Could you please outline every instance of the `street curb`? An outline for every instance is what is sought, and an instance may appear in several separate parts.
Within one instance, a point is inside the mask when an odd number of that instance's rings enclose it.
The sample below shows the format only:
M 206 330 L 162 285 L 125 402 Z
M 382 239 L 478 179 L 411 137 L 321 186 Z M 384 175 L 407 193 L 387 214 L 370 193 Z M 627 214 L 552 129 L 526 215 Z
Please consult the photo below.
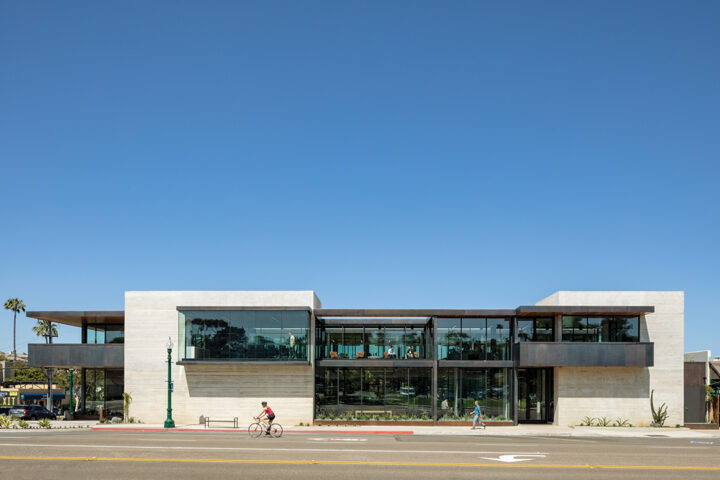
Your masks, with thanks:
M 126 432 L 130 431 L 147 432 L 192 432 L 201 433 L 205 432 L 238 433 L 245 433 L 245 429 L 205 429 L 175 428 L 170 429 L 162 428 L 131 428 L 99 427 L 95 426 L 90 430 L 95 431 L 121 431 Z M 343 430 L 285 430 L 283 434 L 329 434 L 366 435 L 414 435 L 414 431 L 365 431 Z

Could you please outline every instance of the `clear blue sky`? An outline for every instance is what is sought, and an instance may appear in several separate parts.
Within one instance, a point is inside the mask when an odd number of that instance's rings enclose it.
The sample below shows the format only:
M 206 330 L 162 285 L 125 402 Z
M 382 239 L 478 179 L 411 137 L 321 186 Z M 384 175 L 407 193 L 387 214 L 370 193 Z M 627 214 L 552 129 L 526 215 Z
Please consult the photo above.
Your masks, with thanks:
M 557 290 L 685 290 L 686 298 L 685 348 L 720 350 L 717 305 L 720 280 L 718 175 L 720 171 L 720 1 L 510 2 L 271 2 L 77 2 L 4 1 L 0 5 L 0 160 L 2 164 L 0 298 L 21 297 L 30 309 L 123 309 L 124 290 L 315 290 L 327 307 L 422 307 L 509 308 L 533 303 Z M 12 313 L 0 311 L 0 351 L 11 346 Z M 35 340 L 31 319 L 20 318 L 18 332 L 19 351 Z M 78 329 L 62 328 L 60 341 L 79 341 Z

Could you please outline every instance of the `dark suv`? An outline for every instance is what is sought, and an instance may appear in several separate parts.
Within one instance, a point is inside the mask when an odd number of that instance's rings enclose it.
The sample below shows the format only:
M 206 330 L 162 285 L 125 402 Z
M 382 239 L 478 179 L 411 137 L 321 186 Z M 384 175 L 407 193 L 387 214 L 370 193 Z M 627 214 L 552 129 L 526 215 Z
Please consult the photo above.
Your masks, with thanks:
M 54 420 L 57 418 L 56 414 L 47 410 L 44 406 L 34 405 L 16 405 L 11 408 L 9 412 L 9 416 L 12 417 L 25 420 L 35 420 L 43 418 L 48 418 Z

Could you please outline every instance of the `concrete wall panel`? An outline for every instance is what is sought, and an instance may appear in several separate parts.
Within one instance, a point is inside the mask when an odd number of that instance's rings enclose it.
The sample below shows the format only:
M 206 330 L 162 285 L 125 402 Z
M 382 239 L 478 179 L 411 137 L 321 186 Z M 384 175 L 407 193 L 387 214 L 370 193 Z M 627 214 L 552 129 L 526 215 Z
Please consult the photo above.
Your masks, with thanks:
M 623 372 L 611 367 L 599 367 L 591 370 L 571 368 L 556 368 L 557 385 L 556 396 L 556 423 L 564 425 L 578 423 L 585 416 L 627 417 L 636 425 L 647 425 L 652 421 L 649 398 L 650 391 L 654 390 L 656 405 L 667 403 L 669 416 L 666 425 L 684 424 L 683 362 L 684 346 L 684 292 L 670 291 L 649 291 L 643 292 L 621 291 L 560 291 L 540 301 L 537 305 L 570 306 L 582 305 L 601 306 L 647 305 L 655 306 L 655 313 L 645 315 L 640 322 L 640 342 L 654 342 L 654 366 L 646 368 L 644 373 L 627 366 Z M 613 389 L 620 394 L 627 392 L 625 397 L 606 394 Z M 644 398 L 637 395 L 647 392 Z
M 313 308 L 321 305 L 313 291 L 287 292 L 125 292 L 125 390 L 133 396 L 131 415 L 147 423 L 163 423 L 166 414 L 167 390 L 167 357 L 165 346 L 169 334 L 175 345 L 172 357 L 173 363 L 178 360 L 178 332 L 179 324 L 177 306 L 253 307 L 284 306 L 303 306 Z M 278 421 L 287 423 L 308 422 L 313 418 L 313 377 L 311 366 L 259 366 L 255 365 L 185 366 L 173 364 L 172 371 L 174 385 L 173 402 L 173 417 L 177 424 L 197 423 L 200 415 L 231 417 L 239 417 L 243 423 L 260 410 L 259 402 L 265 399 L 278 410 Z

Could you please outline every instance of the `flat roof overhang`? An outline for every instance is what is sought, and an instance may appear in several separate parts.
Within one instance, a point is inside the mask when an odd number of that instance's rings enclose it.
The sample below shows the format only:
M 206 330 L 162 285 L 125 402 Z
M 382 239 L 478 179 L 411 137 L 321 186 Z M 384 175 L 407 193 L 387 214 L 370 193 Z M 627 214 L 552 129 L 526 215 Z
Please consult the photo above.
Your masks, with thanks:
M 42 320 L 50 321 L 54 323 L 80 327 L 84 324 L 124 324 L 124 311 L 31 311 L 26 312 L 26 317 Z
M 529 316 L 557 314 L 594 315 L 610 315 L 614 314 L 621 315 L 639 315 L 655 312 L 655 306 L 539 306 L 521 306 L 516 309 L 517 316 Z
M 337 317 L 342 318 L 363 317 L 367 318 L 396 317 L 406 318 L 421 317 L 506 317 L 548 315 L 554 314 L 619 315 L 638 315 L 655 312 L 655 306 L 521 306 L 515 309 L 318 309 L 314 310 L 316 317 Z
M 376 318 L 389 317 L 431 317 L 435 316 L 442 317 L 469 317 L 473 316 L 478 317 L 482 316 L 489 317 L 515 316 L 515 310 L 509 309 L 401 309 L 317 309 L 313 311 L 317 317 L 372 317 Z

